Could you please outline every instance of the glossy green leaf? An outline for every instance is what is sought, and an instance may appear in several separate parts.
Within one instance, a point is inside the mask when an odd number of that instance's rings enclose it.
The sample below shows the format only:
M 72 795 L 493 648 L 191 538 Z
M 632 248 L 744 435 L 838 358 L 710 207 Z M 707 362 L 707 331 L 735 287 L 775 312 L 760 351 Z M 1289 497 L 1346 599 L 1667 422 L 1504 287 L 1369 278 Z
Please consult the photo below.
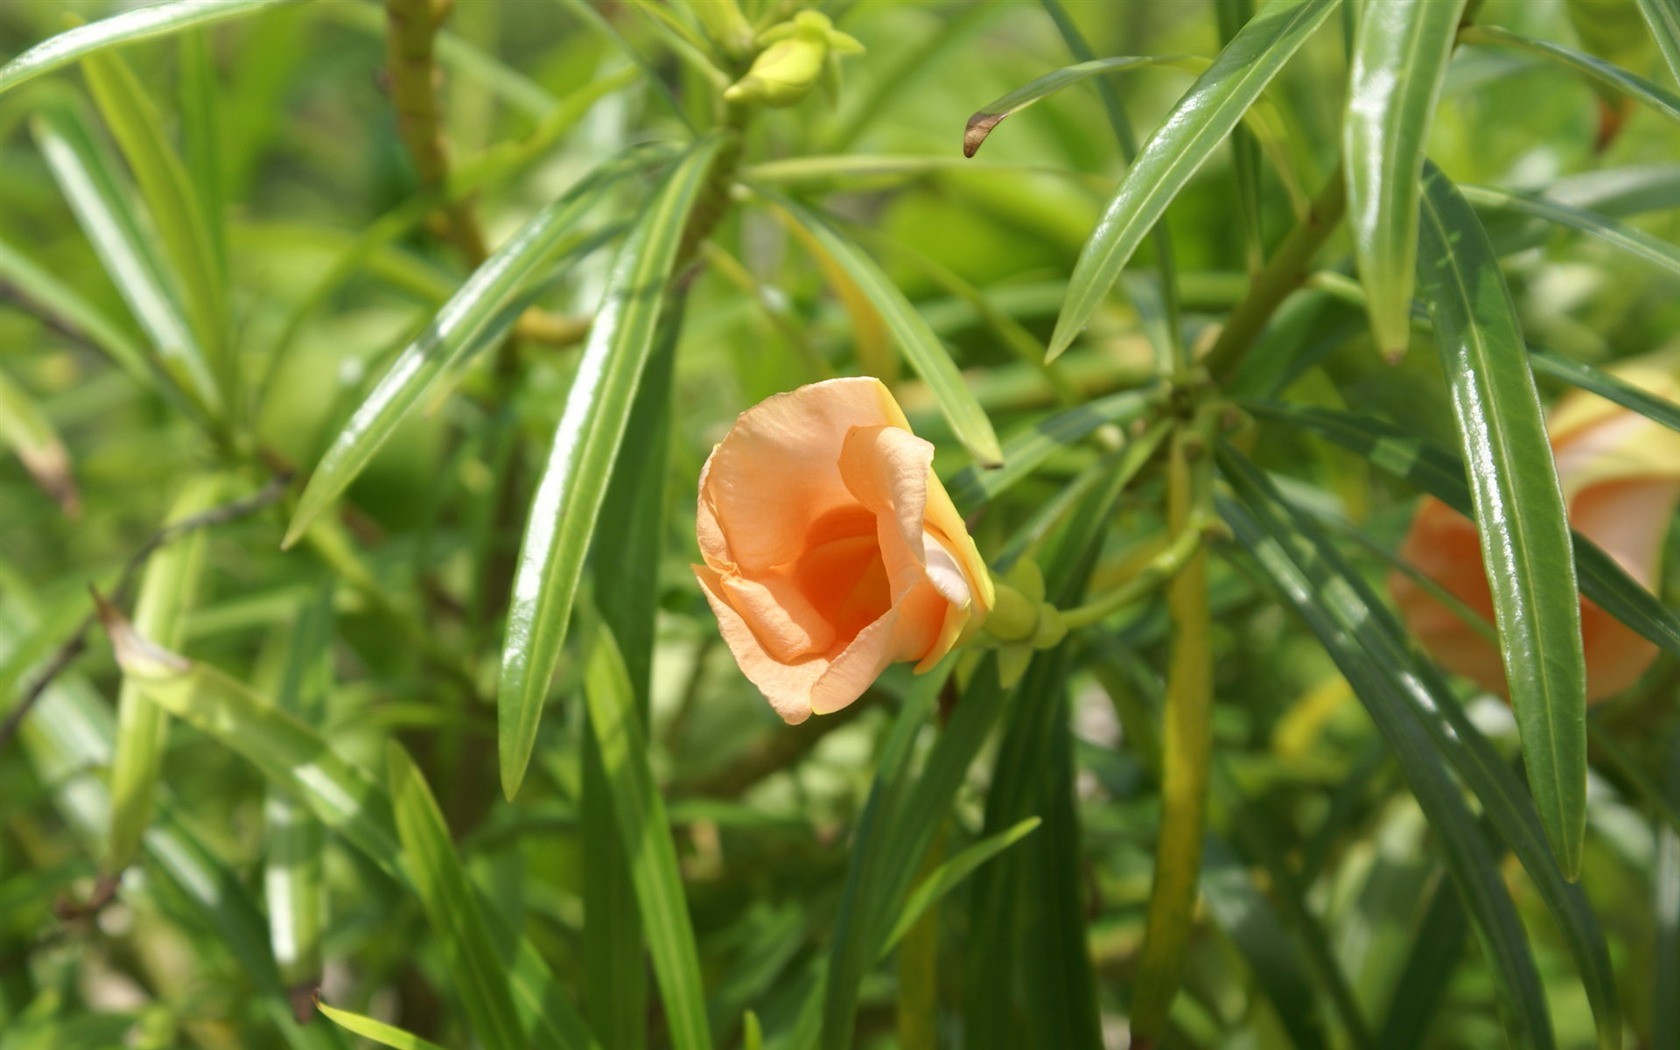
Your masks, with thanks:
M 1680 5 L 1673 0 L 1637 0 L 1640 11 L 1647 23 L 1672 76 L 1680 81 Z
M 228 342 L 226 295 L 216 249 L 210 233 L 210 221 L 186 171 L 164 134 L 164 119 L 140 81 L 115 53 L 98 52 L 82 59 L 83 72 L 95 102 L 134 175 L 172 273 L 178 280 L 182 304 L 198 342 L 219 382 L 223 401 L 232 404 L 239 396 L 236 363 Z
M 1138 245 L 1211 152 L 1217 147 L 1280 69 L 1336 6 L 1335 0 L 1304 0 L 1295 4 L 1275 6 L 1248 23 L 1187 92 L 1127 170 L 1079 258 L 1046 357 L 1051 360 L 1065 351 L 1102 303 Z
M 684 230 L 721 141 L 714 136 L 703 140 L 684 157 L 643 212 L 619 256 L 593 324 L 527 517 L 509 609 L 498 691 L 498 744 L 502 787 L 510 799 L 517 793 L 536 741 L 542 710 L 567 631 L 578 583 L 645 363 L 651 350 Z
M 1154 403 L 1157 393 L 1155 387 L 1113 394 L 1055 414 L 1010 437 L 1002 446 L 1003 466 L 994 470 L 972 465 L 960 471 L 947 482 L 947 488 L 960 513 L 970 515 L 1030 475 L 1058 452 L 1074 446 L 1103 425 L 1124 426 L 1143 416 Z
M 332 1007 L 317 1000 L 315 1006 L 323 1015 L 345 1030 L 395 1050 L 444 1050 L 439 1046 L 402 1029 L 367 1016 Z
M 111 279 L 154 346 L 166 370 L 184 392 L 211 419 L 219 418 L 223 404 L 208 358 L 193 333 L 164 268 L 128 203 L 129 194 L 116 172 L 115 164 L 95 141 L 80 113 L 66 105 L 42 108 L 33 118 L 32 129 L 47 163 Z
M 1027 818 L 1007 829 L 973 843 L 937 867 L 918 884 L 905 905 L 902 914 L 882 945 L 882 955 L 888 953 L 923 915 L 978 868 L 1038 828 L 1043 820 L 1037 816 Z
M 1001 466 L 1003 455 L 989 419 L 938 336 L 902 292 L 861 248 L 837 231 L 825 218 L 789 199 L 762 189 L 758 191 L 818 241 L 873 305 L 892 334 L 912 369 L 923 379 L 957 438 L 981 466 Z
M 1585 829 L 1586 765 L 1585 670 L 1576 572 L 1567 517 L 1544 420 L 1515 309 L 1485 234 L 1469 205 L 1437 170 L 1425 177 L 1418 283 L 1431 312 L 1466 462 L 1510 694 L 1519 727 L 1529 780 L 1544 827 L 1567 878 L 1578 877 Z
M 503 968 L 489 933 L 479 902 L 457 855 L 446 822 L 425 779 L 401 745 L 392 740 L 387 749 L 389 789 L 396 828 L 403 847 L 403 865 L 416 888 L 432 928 L 442 942 L 451 983 L 460 996 L 472 1030 L 486 1050 L 513 1049 L 526 1045 Z
M 1552 378 L 1597 395 L 1672 429 L 1680 431 L 1680 406 L 1649 393 L 1607 372 L 1559 354 L 1530 348 L 1529 360 L 1535 374 Z
M 1680 249 L 1669 242 L 1606 217 L 1554 202 L 1545 198 L 1513 194 L 1495 189 L 1465 186 L 1459 188 L 1464 199 L 1479 209 L 1491 209 L 1514 212 L 1580 231 L 1675 275 L 1680 275 Z
M 1437 749 L 1403 694 L 1407 665 L 1403 651 L 1370 645 L 1360 631 L 1371 619 L 1362 584 L 1322 563 L 1325 552 L 1297 520 L 1283 518 L 1256 471 L 1229 455 L 1221 455 L 1221 468 L 1240 501 L 1220 499 L 1220 512 L 1278 593 L 1312 629 L 1361 699 L 1396 758 L 1439 843 L 1448 869 L 1471 917 L 1485 955 L 1499 982 L 1498 1004 L 1513 1045 L 1547 1048 L 1555 1046 L 1544 994 L 1524 930 L 1492 852 Z
M 673 1045 L 678 1050 L 707 1050 L 712 1044 L 707 1018 L 705 994 L 692 927 L 666 810 L 647 760 L 647 742 L 635 709 L 636 701 L 623 660 L 611 635 L 603 625 L 595 627 L 584 669 L 584 691 L 605 777 L 612 790 L 612 800 L 643 921 Z
M 301 0 L 167 0 L 160 3 L 125 11 L 102 20 L 70 29 L 34 46 L 0 67 L 0 92 L 6 91 L 49 71 L 105 49 L 249 14 L 261 8 Z
M 1557 923 L 1580 972 L 1597 1027 L 1601 1048 L 1621 1045 L 1620 1007 L 1603 933 L 1581 888 L 1566 880 L 1548 838 L 1536 802 L 1501 755 L 1466 714 L 1434 666 L 1411 657 L 1403 627 L 1365 582 L 1347 567 L 1311 521 L 1282 503 L 1260 473 L 1226 452 L 1221 457 L 1221 468 L 1246 488 L 1245 501 L 1251 508 L 1264 499 L 1291 535 L 1300 537 L 1298 559 L 1328 582 L 1318 592 L 1346 604 L 1347 632 L 1365 652 L 1368 667 L 1388 669 L 1383 681 L 1391 701 L 1406 705 L 1411 719 L 1431 740 L 1433 753 L 1444 758 L 1480 802 L 1488 822 L 1519 859 Z M 1339 657 L 1337 662 L 1368 706 L 1372 702 Z
M 1244 401 L 1242 406 L 1257 417 L 1307 428 L 1368 458 L 1374 465 L 1417 486 L 1468 517 L 1473 514 L 1472 499 L 1461 460 L 1447 450 L 1374 417 L 1276 403 Z M 1657 645 L 1680 657 L 1680 618 L 1624 571 L 1604 550 L 1575 532 L 1572 541 L 1582 594 Z
M 313 521 L 354 479 L 403 420 L 419 406 L 437 383 L 457 373 L 461 363 L 490 344 L 496 325 L 564 237 L 592 212 L 601 192 L 610 184 L 649 161 L 647 151 L 632 150 L 604 163 L 531 219 L 474 272 L 413 342 L 401 352 L 340 432 L 316 468 L 300 498 L 282 546 L 293 545 Z
M 1460 35 L 1460 42 L 1467 44 L 1494 44 L 1524 50 L 1570 69 L 1596 84 L 1624 94 L 1669 120 L 1680 122 L 1680 96 L 1605 60 L 1568 47 L 1528 37 L 1498 27 L 1477 25 L 1465 29 Z
M 69 454 L 50 419 L 31 395 L 0 370 L 0 446 L 11 449 L 40 487 L 68 513 L 76 513 L 79 507 L 79 499 Z
M 1209 64 L 1203 59 L 1186 55 L 1161 55 L 1097 59 L 1061 68 L 1044 75 L 982 107 L 969 117 L 964 133 L 963 150 L 965 156 L 973 157 L 989 135 L 1004 119 L 1072 85 L 1095 76 L 1142 68 L 1163 66 L 1202 72 Z
M 110 773 L 111 823 L 104 861 L 105 871 L 121 871 L 139 852 L 142 835 L 151 822 L 164 753 L 167 713 L 145 695 L 139 682 L 125 678 L 117 700 L 118 722 Z M 185 618 L 196 601 L 204 569 L 206 538 L 204 530 L 193 530 L 153 554 L 142 577 L 134 609 L 134 629 L 166 646 L 176 648 L 184 637 Z M 166 522 L 176 522 L 198 515 L 214 506 L 222 489 L 222 479 L 216 475 L 200 475 L 189 480 L 174 500 Z
M 1391 358 L 1404 352 L 1408 344 L 1418 242 L 1419 183 L 1430 130 L 1465 0 L 1393 0 L 1363 7 L 1354 46 L 1342 146 L 1348 200 L 1347 217 L 1359 273 L 1368 294 L 1371 324 L 1380 350 Z

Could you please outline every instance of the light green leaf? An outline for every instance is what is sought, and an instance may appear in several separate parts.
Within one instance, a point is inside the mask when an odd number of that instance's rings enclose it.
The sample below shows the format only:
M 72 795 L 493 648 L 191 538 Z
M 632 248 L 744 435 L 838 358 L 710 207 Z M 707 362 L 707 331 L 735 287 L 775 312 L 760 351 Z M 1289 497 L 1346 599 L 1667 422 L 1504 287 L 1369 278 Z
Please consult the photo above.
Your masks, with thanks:
M 420 334 L 400 354 L 340 432 L 310 478 L 288 528 L 282 547 L 292 546 L 314 520 L 354 480 L 403 419 L 415 410 L 438 382 L 457 373 L 461 364 L 493 341 L 498 319 L 505 315 L 545 260 L 593 209 L 606 185 L 648 162 L 647 150 L 631 150 L 605 163 L 530 220 L 474 272 Z
M 130 336 L 81 296 L 79 292 L 0 240 L 0 279 L 9 283 L 16 294 L 52 319 L 54 324 L 75 334 L 106 354 L 114 363 L 148 385 L 153 382 L 154 374 L 147 362 L 145 353 Z
M 389 788 L 396 828 L 403 847 L 403 865 L 416 888 L 434 932 L 442 942 L 451 983 L 460 996 L 472 1029 L 486 1050 L 513 1050 L 526 1044 L 515 1012 L 505 973 L 485 923 L 477 898 L 457 855 L 441 810 L 424 778 L 400 744 L 392 740 L 387 749 Z
M 1079 258 L 1046 355 L 1052 360 L 1066 350 L 1101 304 L 1139 244 L 1190 178 L 1241 118 L 1280 69 L 1336 6 L 1336 0 L 1304 0 L 1296 4 L 1275 6 L 1246 25 L 1186 93 L 1127 170 Z
M 647 742 L 636 711 L 636 701 L 624 663 L 610 632 L 602 625 L 595 626 L 584 668 L 584 691 L 606 781 L 610 789 L 655 972 L 662 995 L 673 1046 L 680 1050 L 707 1050 L 712 1045 L 697 950 L 666 810 L 647 762 Z
M 873 305 L 893 335 L 911 368 L 923 379 L 957 438 L 981 466 L 1001 466 L 1002 453 L 986 412 L 970 390 L 942 342 L 902 292 L 865 252 L 818 214 L 789 199 L 760 188 L 759 193 L 794 220 L 817 240 Z
M 1550 42 L 1531 38 L 1498 27 L 1477 25 L 1462 30 L 1458 39 L 1464 44 L 1495 44 L 1522 49 L 1566 67 L 1598 84 L 1624 94 L 1670 120 L 1680 122 L 1680 97 L 1672 92 L 1600 58 Z
M 301 0 L 168 0 L 164 2 L 125 11 L 107 19 L 70 29 L 34 46 L 0 68 L 0 94 L 35 77 L 104 49 L 245 15 L 264 7 Z
M 689 151 L 646 207 L 618 259 L 588 339 L 527 518 L 510 604 L 498 691 L 498 743 L 502 786 L 509 799 L 516 794 L 533 750 L 547 692 L 565 638 L 577 586 L 644 365 L 650 352 L 684 229 L 722 140 L 709 136 Z
M 1515 311 L 1491 246 L 1471 208 L 1444 177 L 1432 169 L 1425 177 L 1418 283 L 1432 314 L 1471 485 L 1485 568 L 1491 585 L 1501 651 L 1531 786 L 1546 831 L 1567 879 L 1578 877 L 1585 829 L 1586 764 L 1585 669 L 1576 571 L 1565 508 L 1542 412 Z
M 978 868 L 1038 828 L 1043 820 L 1037 816 L 1027 818 L 1000 833 L 980 839 L 940 865 L 918 884 L 905 905 L 902 914 L 882 945 L 882 956 L 886 955 L 923 915 Z
M 1650 28 L 1672 76 L 1680 81 L 1680 7 L 1675 0 L 1637 0 L 1640 11 Z
M 41 488 L 58 503 L 67 514 L 76 514 L 79 508 L 79 499 L 69 454 L 51 421 L 29 393 L 12 381 L 4 372 L 0 372 L 0 446 L 9 447 Z
M 163 267 L 131 208 L 128 191 L 116 173 L 115 164 L 96 143 L 80 113 L 66 105 L 42 108 L 32 120 L 33 133 L 53 174 L 110 277 L 144 331 L 151 339 L 166 370 L 187 396 L 212 420 L 220 418 L 224 406 L 208 358 L 194 335 Z
M 168 713 L 144 694 L 140 683 L 125 676 L 118 698 L 118 724 L 111 767 L 111 822 L 104 862 L 106 872 L 122 871 L 139 852 L 142 834 L 151 822 L 164 750 Z M 166 646 L 175 648 L 184 636 L 185 619 L 196 600 L 204 569 L 206 535 L 198 528 L 172 542 L 153 555 L 144 572 L 135 605 L 134 629 Z M 215 505 L 223 486 L 220 476 L 211 474 L 191 478 L 176 497 L 165 525 L 201 514 Z
M 1044 75 L 980 108 L 969 118 L 964 131 L 963 150 L 965 156 L 973 157 L 989 135 L 1004 119 L 1072 85 L 1094 76 L 1150 67 L 1170 67 L 1201 73 L 1209 66 L 1207 60 L 1187 55 L 1161 55 L 1119 57 L 1093 60 L 1061 68 Z
M 1524 196 L 1490 188 L 1467 186 L 1460 188 L 1461 196 L 1476 208 L 1510 211 L 1574 229 L 1589 235 L 1675 275 L 1680 275 L 1680 249 L 1669 242 L 1602 216 L 1540 197 Z
M 114 53 L 100 52 L 83 58 L 83 73 L 100 111 L 132 170 L 166 255 L 197 342 L 219 382 L 223 403 L 234 404 L 239 396 L 236 360 L 228 344 L 226 293 L 208 218 L 186 171 L 164 135 L 164 118 L 149 98 L 141 82 Z
M 1348 222 L 1360 275 L 1369 297 L 1369 314 L 1380 351 L 1395 358 L 1407 348 L 1417 255 L 1419 182 L 1429 133 L 1465 0 L 1392 0 L 1363 7 L 1353 53 L 1342 145 L 1348 200 Z
M 369 1017 L 329 1006 L 317 999 L 315 1005 L 322 1014 L 344 1029 L 395 1050 L 444 1050 L 437 1045 L 404 1030 Z
M 960 513 L 971 514 L 1029 476 L 1054 454 L 1076 445 L 1103 425 L 1126 425 L 1143 416 L 1153 405 L 1158 394 L 1155 387 L 1119 392 L 1055 414 L 1010 437 L 1002 447 L 1003 467 L 990 470 L 972 465 L 961 470 L 947 482 L 947 488 Z

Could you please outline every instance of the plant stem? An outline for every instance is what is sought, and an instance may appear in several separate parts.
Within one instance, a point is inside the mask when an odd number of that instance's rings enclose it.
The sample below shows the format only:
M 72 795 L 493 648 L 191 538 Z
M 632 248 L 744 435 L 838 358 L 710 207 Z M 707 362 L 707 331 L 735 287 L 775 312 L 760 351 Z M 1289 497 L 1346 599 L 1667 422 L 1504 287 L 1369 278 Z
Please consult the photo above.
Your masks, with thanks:
M 1244 354 L 1252 345 L 1282 302 L 1303 284 L 1309 274 L 1311 261 L 1341 222 L 1346 208 L 1345 182 L 1342 168 L 1338 166 L 1310 205 L 1308 211 L 1286 237 L 1266 266 L 1255 279 L 1248 295 L 1236 308 L 1201 363 L 1218 383 L 1228 381 Z

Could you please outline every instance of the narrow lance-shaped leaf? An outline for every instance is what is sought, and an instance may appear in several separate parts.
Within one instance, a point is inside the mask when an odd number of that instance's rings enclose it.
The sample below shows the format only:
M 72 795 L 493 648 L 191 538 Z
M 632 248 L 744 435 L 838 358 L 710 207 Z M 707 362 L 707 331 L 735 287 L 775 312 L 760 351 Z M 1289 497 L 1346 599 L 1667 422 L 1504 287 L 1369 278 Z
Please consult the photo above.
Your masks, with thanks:
M 1052 360 L 1066 350 L 1101 304 L 1140 243 L 1178 193 L 1295 52 L 1336 6 L 1336 0 L 1304 0 L 1295 4 L 1277 6 L 1248 22 L 1177 104 L 1128 169 L 1079 257 L 1046 356 Z
M 982 466 L 1001 466 L 1002 453 L 986 412 L 970 390 L 942 342 L 909 300 L 862 249 L 820 216 L 789 199 L 762 189 L 758 192 L 806 230 L 823 247 L 834 262 L 843 269 L 878 312 L 913 370 L 923 379 L 956 437 Z
M 1503 661 L 1530 782 L 1543 825 L 1566 878 L 1577 878 L 1585 829 L 1586 761 L 1585 672 L 1578 589 L 1566 512 L 1542 412 L 1516 315 L 1496 258 L 1472 209 L 1438 170 L 1425 176 L 1419 281 L 1432 314 L 1471 485 L 1484 563 L 1491 587 Z
M 111 765 L 111 825 L 104 866 L 108 872 L 120 872 L 138 855 L 142 835 L 153 816 L 168 719 L 167 713 L 144 692 L 140 683 L 125 676 L 118 700 L 118 725 Z M 172 648 L 184 637 L 185 615 L 194 602 L 203 573 L 206 536 L 203 530 L 194 530 L 178 538 L 153 555 L 142 578 L 134 614 L 135 630 Z M 223 487 L 219 476 L 205 475 L 191 479 L 173 503 L 167 521 L 175 523 L 210 509 Z
M 1094 76 L 1116 73 L 1134 69 L 1160 66 L 1187 69 L 1200 73 L 1209 65 L 1205 59 L 1187 55 L 1114 57 L 1083 62 L 1055 70 L 1036 79 L 982 107 L 969 117 L 964 130 L 963 149 L 965 157 L 973 157 L 994 129 L 1006 118 L 1072 85 Z
M 224 406 L 204 349 L 198 343 L 173 292 L 164 269 L 131 209 L 127 188 L 119 181 L 114 164 L 96 143 L 79 113 L 68 106 L 48 106 L 35 113 L 32 124 L 33 133 L 55 178 L 110 277 L 144 331 L 150 337 L 167 372 L 210 419 L 218 419 Z
M 239 396 L 235 356 L 231 354 L 226 327 L 226 294 L 204 204 L 197 196 L 187 172 L 165 136 L 163 116 L 149 98 L 142 83 L 115 53 L 104 52 L 84 57 L 82 66 L 89 88 L 138 185 L 170 265 L 169 270 L 178 280 L 182 304 L 198 342 L 218 379 L 224 401 L 232 405 Z
M 245 15 L 264 7 L 285 3 L 297 3 L 301 0 L 169 0 L 164 2 L 126 11 L 100 21 L 72 28 L 32 47 L 0 68 L 0 94 L 36 77 L 101 50 Z
M 1524 50 L 1568 68 L 1599 85 L 1624 94 L 1669 120 L 1680 122 L 1680 96 L 1610 62 L 1568 47 L 1514 33 L 1498 27 L 1477 25 L 1467 28 L 1460 35 L 1461 42 L 1468 44 L 1496 44 Z
M 442 1050 L 444 1049 L 407 1031 L 364 1015 L 332 1007 L 316 999 L 315 1006 L 323 1015 L 345 1030 L 396 1050 Z
M 140 346 L 76 290 L 4 242 L 0 240 L 0 276 L 31 309 L 50 319 L 55 328 L 87 341 L 136 378 L 149 383 L 154 375 Z
M 1460 186 L 1463 197 L 1476 207 L 1516 212 L 1577 230 L 1675 275 L 1680 275 L 1680 249 L 1669 242 L 1606 217 L 1543 198 L 1523 196 L 1489 188 Z
M 530 220 L 476 270 L 412 343 L 400 354 L 340 432 L 314 472 L 300 499 L 282 546 L 294 545 L 314 519 L 351 483 L 404 418 L 413 412 L 436 383 L 457 372 L 463 361 L 489 344 L 497 318 L 503 315 L 543 261 L 594 207 L 601 191 L 612 182 L 649 162 L 653 152 L 647 149 L 632 149 L 603 164 Z
M 1403 353 L 1409 341 L 1410 313 L 1417 257 L 1419 183 L 1429 133 L 1465 0 L 1391 0 L 1363 6 L 1355 42 L 1342 144 L 1348 202 L 1348 222 L 1359 272 L 1369 296 L 1369 314 L 1380 351 L 1391 358 Z
M 48 417 L 29 394 L 0 371 L 0 445 L 9 446 L 38 485 L 69 514 L 78 513 L 79 501 L 69 454 Z
M 509 799 L 517 792 L 534 747 L 543 705 L 568 627 L 577 586 L 642 371 L 648 357 L 689 216 L 722 141 L 711 136 L 697 144 L 677 166 L 646 209 L 619 256 L 591 330 L 527 518 L 510 603 L 498 692 L 498 744 L 502 785 Z
M 1680 5 L 1674 0 L 1637 0 L 1640 11 L 1650 28 L 1672 76 L 1680 81 Z
M 882 946 L 882 956 L 886 955 L 924 914 L 979 867 L 1037 829 L 1043 820 L 1035 816 L 1024 819 L 1006 830 L 979 840 L 942 863 L 925 877 L 912 893 L 896 923 Z
M 602 625 L 595 625 L 584 670 L 584 692 L 605 778 L 609 786 L 620 832 L 670 1030 L 672 1045 L 679 1050 L 708 1050 L 712 1046 L 697 951 L 667 814 L 647 761 L 647 747 L 625 665 L 610 632 Z
M 461 998 L 472 1030 L 486 1050 L 513 1050 L 525 1044 L 504 970 L 488 931 L 479 901 L 462 867 L 440 809 L 421 773 L 398 743 L 390 742 L 387 757 L 391 801 L 397 830 L 403 846 L 402 863 L 417 890 L 432 928 L 442 942 L 451 982 Z

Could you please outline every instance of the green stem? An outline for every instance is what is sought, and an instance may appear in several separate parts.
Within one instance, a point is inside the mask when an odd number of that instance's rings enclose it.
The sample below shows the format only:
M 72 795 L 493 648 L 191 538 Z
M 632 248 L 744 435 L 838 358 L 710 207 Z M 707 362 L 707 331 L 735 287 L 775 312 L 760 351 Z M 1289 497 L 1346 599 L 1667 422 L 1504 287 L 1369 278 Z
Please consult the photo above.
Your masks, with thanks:
M 1230 379 L 1243 355 L 1253 344 L 1283 301 L 1303 284 L 1309 273 L 1312 260 L 1341 222 L 1346 208 L 1345 183 L 1342 168 L 1338 166 L 1302 217 L 1252 284 L 1249 294 L 1235 309 L 1202 362 L 1216 381 L 1224 382 Z
M 1097 600 L 1062 613 L 1062 621 L 1069 630 L 1090 626 L 1118 612 L 1177 577 L 1201 549 L 1209 521 L 1193 521 L 1178 533 L 1168 546 L 1121 586 L 1104 594 Z

